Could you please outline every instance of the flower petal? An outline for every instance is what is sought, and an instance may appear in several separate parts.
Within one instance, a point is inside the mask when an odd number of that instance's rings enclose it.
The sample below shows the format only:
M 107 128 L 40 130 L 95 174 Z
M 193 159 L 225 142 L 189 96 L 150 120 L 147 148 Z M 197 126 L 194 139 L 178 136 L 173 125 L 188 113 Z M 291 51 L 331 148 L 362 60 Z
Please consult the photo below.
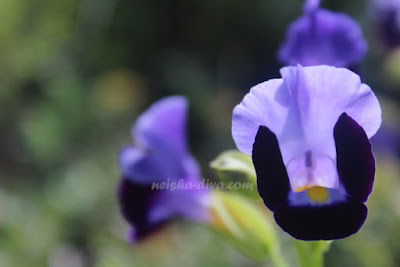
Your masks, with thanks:
M 333 12 L 315 7 L 315 3 L 312 1 L 305 5 L 307 14 L 301 17 L 291 24 L 287 33 L 286 40 L 280 49 L 279 54 L 279 59 L 284 63 L 288 65 L 293 65 L 300 64 L 304 66 L 321 65 L 325 64 L 340 67 L 347 67 L 359 63 L 364 57 L 367 51 L 367 44 L 363 37 L 361 27 L 349 16 L 342 13 Z
M 122 172 L 125 177 L 135 183 L 146 185 L 156 182 L 165 180 L 172 175 L 170 170 L 168 170 L 172 168 L 166 164 L 160 156 L 158 156 L 154 153 L 149 152 L 145 152 L 141 149 L 136 148 L 132 146 L 127 146 L 122 149 L 119 155 L 119 164 Z
M 157 150 L 163 150 L 167 155 L 167 157 L 171 157 L 175 155 L 180 155 L 187 152 L 186 127 L 186 119 L 188 104 L 186 98 L 179 96 L 171 96 L 155 102 L 151 107 L 138 118 L 132 132 L 136 144 L 141 147 Z M 169 152 L 174 151 L 174 154 Z
M 257 180 L 258 190 L 266 205 L 270 210 L 274 211 L 287 201 L 290 190 L 290 185 L 289 180 L 279 147 L 278 141 L 274 133 L 265 126 L 260 126 L 254 143 L 252 156 L 257 176 Z
M 286 67 L 281 69 L 282 76 L 290 89 L 294 98 L 296 98 L 296 103 L 293 109 L 297 110 L 298 114 L 294 113 L 297 117 L 298 122 L 301 126 L 302 132 L 297 134 L 299 137 L 299 142 L 304 142 L 309 149 L 318 151 L 322 154 L 335 159 L 336 154 L 332 132 L 335 125 L 340 115 L 345 112 L 361 125 L 369 138 L 373 136 L 379 128 L 381 123 L 381 109 L 378 101 L 375 95 L 367 85 L 361 84 L 359 76 L 353 72 L 347 69 L 328 66 L 323 66 L 303 67 L 299 66 L 297 67 Z M 284 147 L 281 147 L 283 156 L 285 161 L 286 153 Z M 281 142 L 279 134 L 277 139 Z
M 330 205 L 316 205 L 294 206 L 287 204 L 282 206 L 275 211 L 274 216 L 277 223 L 285 232 L 298 239 L 305 240 L 328 240 L 344 238 L 357 232 L 363 224 L 367 216 L 368 210 L 365 205 L 349 197 L 348 196 L 344 202 L 336 202 Z
M 388 48 L 393 48 L 400 45 L 400 2 L 397 0 L 371 0 L 370 3 L 370 12 L 374 21 L 376 22 L 382 38 L 381 39 L 386 42 Z
M 168 157 L 158 150 L 152 151 L 147 151 L 131 146 L 126 146 L 121 151 L 119 155 L 119 164 L 122 172 L 126 179 L 128 179 L 135 183 L 146 185 L 150 185 L 154 182 L 160 182 L 167 181 L 167 179 L 174 180 L 184 179 L 190 177 L 195 177 L 197 178 L 201 176 L 197 161 L 189 154 L 181 155 L 178 159 L 171 156 Z
M 368 138 L 363 129 L 359 124 L 345 113 L 343 113 L 336 124 L 334 129 L 334 133 L 337 155 L 337 167 L 340 179 L 348 194 L 363 203 L 367 201 L 369 195 L 372 191 L 375 172 L 375 161 Z
M 320 0 L 306 0 L 303 5 L 303 10 L 305 13 L 309 13 L 313 12 L 319 8 L 320 4 Z
M 121 211 L 124 217 L 130 224 L 134 228 L 131 232 L 131 241 L 137 241 L 151 233 L 168 221 L 179 216 L 190 219 L 194 221 L 203 222 L 207 221 L 209 217 L 208 211 L 209 191 L 204 189 L 197 188 L 200 179 L 190 179 L 182 180 L 182 187 L 178 186 L 178 182 L 170 181 L 165 181 L 163 187 L 148 186 L 137 184 L 123 177 L 121 181 L 117 192 Z
M 176 182 L 172 181 L 168 181 L 168 188 L 161 189 L 157 190 L 157 196 L 155 200 L 153 208 L 149 211 L 149 222 L 156 222 L 174 216 L 181 216 L 190 220 L 200 222 L 205 222 L 209 220 L 208 207 L 210 198 L 209 197 L 209 191 L 198 187 L 200 180 L 196 179 L 187 179 Z M 180 187 L 180 182 L 183 187 Z
M 145 112 L 139 117 L 132 131 L 135 139 L 136 147 L 127 147 L 121 151 L 119 161 L 123 174 L 134 182 L 143 184 L 147 184 L 168 179 L 179 179 L 184 178 L 193 174 L 199 175 L 197 164 L 191 156 L 187 148 L 186 139 L 186 123 L 187 101 L 184 97 L 176 96 L 165 98 L 155 103 Z
M 234 108 L 232 122 L 232 136 L 238 148 L 244 153 L 251 154 L 253 144 L 260 125 L 267 126 L 277 137 L 285 165 L 294 157 L 303 155 L 310 150 L 316 155 L 330 157 L 333 161 L 337 158 L 333 136 L 333 128 L 340 115 L 345 112 L 355 120 L 363 127 L 369 138 L 373 136 L 379 128 L 381 123 L 381 110 L 378 100 L 370 88 L 366 85 L 361 83 L 358 75 L 346 69 L 327 66 L 318 66 L 306 67 L 297 66 L 281 68 L 283 79 L 273 79 L 253 87 L 240 104 Z
M 119 199 L 120 208 L 121 212 L 124 217 L 134 228 L 133 234 L 134 235 L 130 236 L 132 242 L 138 241 L 143 238 L 157 229 L 163 224 L 164 224 L 167 219 L 150 222 L 148 219 L 148 214 L 153 204 L 156 195 L 156 191 L 151 190 L 151 187 L 136 184 L 126 179 L 122 178 L 119 185 L 117 194 Z
M 282 79 L 273 79 L 259 84 L 251 88 L 250 92 L 246 95 L 241 103 L 234 108 L 232 120 L 232 135 L 238 149 L 244 153 L 251 155 L 253 148 L 253 144 L 260 125 L 266 126 L 275 133 L 281 132 L 287 117 L 291 96 L 288 88 Z

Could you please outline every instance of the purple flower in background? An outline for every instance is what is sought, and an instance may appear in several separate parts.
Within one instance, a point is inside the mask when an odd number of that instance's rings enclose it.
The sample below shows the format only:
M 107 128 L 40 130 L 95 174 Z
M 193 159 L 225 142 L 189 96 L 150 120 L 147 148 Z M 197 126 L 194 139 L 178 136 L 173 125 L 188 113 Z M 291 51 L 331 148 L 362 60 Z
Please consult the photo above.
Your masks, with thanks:
M 375 150 L 380 152 L 383 154 L 391 154 L 395 156 L 400 157 L 400 133 L 396 126 L 389 123 L 383 123 L 381 127 L 379 132 L 371 138 L 371 142 L 372 144 L 375 148 Z
M 254 86 L 239 105 L 233 110 L 232 135 L 239 150 L 252 156 L 257 175 L 258 190 L 266 206 L 274 212 L 275 219 L 282 229 L 296 238 L 306 240 L 326 240 L 344 238 L 358 231 L 366 219 L 368 209 L 364 204 L 372 190 L 375 170 L 375 162 L 369 140 L 377 131 L 381 124 L 381 111 L 379 103 L 371 88 L 361 83 L 358 75 L 347 69 L 328 66 L 318 66 L 304 67 L 286 67 L 281 69 L 282 79 L 273 79 Z
M 372 0 L 370 8 L 370 12 L 377 24 L 382 37 L 386 44 L 391 48 L 395 47 L 400 45 L 400 0 Z
M 309 0 L 305 2 L 304 8 L 305 14 L 299 18 L 290 25 L 286 35 L 286 40 L 281 47 L 278 56 L 280 61 L 286 65 L 295 65 L 300 64 L 304 66 L 321 65 L 330 65 L 338 67 L 348 67 L 356 65 L 365 57 L 367 50 L 367 44 L 363 37 L 362 31 L 358 23 L 349 16 L 345 14 L 331 11 L 319 8 L 319 0 Z
M 132 230 L 129 237 L 132 242 L 142 239 L 169 220 L 179 216 L 202 222 L 208 220 L 208 212 L 206 208 L 208 199 L 208 191 L 196 189 L 194 185 L 201 181 L 200 171 L 197 163 L 187 149 L 186 131 L 187 101 L 184 97 L 172 96 L 156 102 L 138 118 L 132 130 L 132 134 L 136 145 L 125 146 L 120 153 L 119 162 L 122 173 L 122 178 L 118 190 L 118 195 L 122 214 L 132 227 Z

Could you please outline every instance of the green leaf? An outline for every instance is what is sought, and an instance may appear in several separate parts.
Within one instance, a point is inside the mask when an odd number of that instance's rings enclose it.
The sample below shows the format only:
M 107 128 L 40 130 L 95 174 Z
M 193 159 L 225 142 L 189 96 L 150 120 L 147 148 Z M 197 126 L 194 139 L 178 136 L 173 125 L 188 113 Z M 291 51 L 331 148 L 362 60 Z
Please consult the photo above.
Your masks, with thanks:
M 256 175 L 254 167 L 252 161 L 251 156 L 243 153 L 236 150 L 229 150 L 222 153 L 214 160 L 210 163 L 210 167 L 215 171 L 218 177 L 224 184 L 225 188 L 229 190 L 252 198 L 261 200 L 257 190 Z
M 213 227 L 219 235 L 232 244 L 236 249 L 249 258 L 256 261 L 261 261 L 268 258 L 275 263 L 276 266 L 286 266 L 284 260 L 281 256 L 279 242 L 272 220 L 272 213 L 262 206 L 242 196 L 228 192 L 220 191 L 214 191 L 211 210 L 213 215 Z M 270 213 L 270 218 L 267 217 Z

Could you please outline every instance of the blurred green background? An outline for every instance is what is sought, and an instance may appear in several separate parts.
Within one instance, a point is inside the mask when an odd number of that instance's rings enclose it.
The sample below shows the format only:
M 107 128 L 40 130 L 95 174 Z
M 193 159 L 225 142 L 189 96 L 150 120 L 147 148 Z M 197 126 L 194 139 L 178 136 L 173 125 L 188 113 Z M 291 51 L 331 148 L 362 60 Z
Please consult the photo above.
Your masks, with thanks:
M 276 58 L 276 52 L 285 35 L 286 27 L 302 13 L 302 1 L 254 0 L 166 0 L 0 0 L 0 266 L 63 267 L 97 266 L 102 267 L 153 266 L 262 266 L 270 263 L 254 263 L 244 257 L 204 226 L 178 221 L 134 248 L 125 241 L 127 226 L 119 213 L 115 192 L 119 177 L 117 156 L 122 144 L 131 143 L 130 129 L 137 116 L 154 101 L 164 96 L 178 94 L 187 96 L 190 102 L 189 135 L 192 151 L 202 165 L 203 177 L 215 177 L 207 165 L 223 150 L 235 148 L 230 131 L 232 110 L 253 85 L 268 79 L 278 77 L 280 65 Z M 362 78 L 377 94 L 382 106 L 384 122 L 381 131 L 373 141 L 377 160 L 377 175 L 373 194 L 369 198 L 369 217 L 359 233 L 344 240 L 335 241 L 326 256 L 326 266 L 400 266 L 400 172 L 399 167 L 400 51 L 386 51 L 369 16 L 368 1 L 323 0 L 323 7 L 348 13 L 361 24 L 370 47 L 368 56 L 361 68 Z M 291 238 L 276 227 L 284 244 L 284 254 L 291 263 L 294 256 Z

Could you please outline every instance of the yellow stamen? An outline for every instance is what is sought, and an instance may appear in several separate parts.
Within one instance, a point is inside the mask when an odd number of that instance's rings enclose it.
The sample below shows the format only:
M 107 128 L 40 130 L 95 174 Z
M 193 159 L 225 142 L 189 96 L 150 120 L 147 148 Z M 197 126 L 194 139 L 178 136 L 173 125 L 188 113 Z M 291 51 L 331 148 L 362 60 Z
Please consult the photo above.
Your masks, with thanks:
M 304 191 L 313 187 L 313 185 L 305 185 L 305 186 L 298 188 L 294 191 L 299 192 L 300 192 Z
M 313 188 L 308 189 L 307 194 L 311 201 L 319 204 L 323 204 L 327 202 L 330 198 L 330 194 L 328 189 L 324 187 L 317 186 L 311 187 Z

